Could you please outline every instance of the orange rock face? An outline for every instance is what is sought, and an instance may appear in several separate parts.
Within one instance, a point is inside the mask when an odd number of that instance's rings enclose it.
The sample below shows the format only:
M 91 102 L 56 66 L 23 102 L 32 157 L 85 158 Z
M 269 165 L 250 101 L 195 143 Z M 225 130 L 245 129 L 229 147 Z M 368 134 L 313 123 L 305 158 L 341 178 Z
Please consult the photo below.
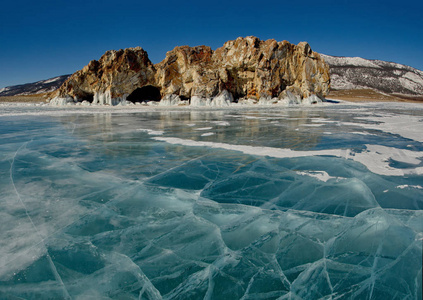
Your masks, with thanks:
M 213 59 L 213 51 L 210 47 L 204 46 L 191 47 L 185 46 L 177 47 L 167 53 L 165 59 L 161 62 L 155 65 L 156 69 L 156 84 L 161 87 L 161 92 L 163 95 L 170 94 L 176 94 L 186 98 L 193 96 L 214 96 L 218 93 L 217 84 L 217 77 L 215 73 L 215 65 Z
M 91 100 L 95 94 L 102 94 L 109 92 L 112 98 L 122 97 L 124 95 L 129 94 L 137 88 L 154 83 L 155 68 L 148 58 L 147 52 L 140 47 L 117 50 L 108 51 L 101 57 L 99 61 L 93 60 L 81 70 L 74 73 L 60 88 L 58 92 L 60 96 L 70 96 L 77 100 Z
M 146 52 L 139 47 L 116 51 L 108 51 L 97 61 L 93 60 L 81 70 L 73 74 L 62 86 L 55 96 L 62 97 L 70 96 L 77 101 L 90 100 L 85 98 L 94 98 L 98 95 L 108 93 L 110 99 L 124 99 L 137 89 L 147 86 L 155 87 L 160 93 L 162 97 L 166 95 L 177 95 L 184 99 L 194 96 L 205 97 L 214 97 L 224 90 L 228 90 L 236 98 L 250 98 L 254 99 L 267 98 L 284 98 L 288 91 L 302 99 L 314 94 L 323 97 L 328 94 L 330 86 L 330 79 L 329 68 L 319 54 L 312 51 L 308 43 L 304 42 L 294 45 L 286 41 L 278 42 L 274 40 L 262 41 L 255 37 L 246 37 L 227 42 L 220 48 L 214 51 L 210 47 L 204 46 L 191 47 L 185 46 L 175 48 L 167 53 L 163 61 L 155 65 L 151 63 Z

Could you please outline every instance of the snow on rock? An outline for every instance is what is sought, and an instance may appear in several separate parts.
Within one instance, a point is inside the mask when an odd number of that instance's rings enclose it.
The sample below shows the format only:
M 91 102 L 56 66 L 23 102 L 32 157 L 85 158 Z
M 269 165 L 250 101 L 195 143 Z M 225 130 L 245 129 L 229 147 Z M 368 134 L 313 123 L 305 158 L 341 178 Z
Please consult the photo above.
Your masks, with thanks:
M 338 57 L 330 56 L 322 54 L 323 59 L 331 66 L 344 66 L 365 67 L 376 68 L 380 69 L 382 67 L 370 60 L 358 57 Z
M 57 76 L 59 77 L 55 77 L 47 80 L 42 81 L 42 83 L 46 84 L 55 82 L 60 80 L 61 78 L 61 76 Z

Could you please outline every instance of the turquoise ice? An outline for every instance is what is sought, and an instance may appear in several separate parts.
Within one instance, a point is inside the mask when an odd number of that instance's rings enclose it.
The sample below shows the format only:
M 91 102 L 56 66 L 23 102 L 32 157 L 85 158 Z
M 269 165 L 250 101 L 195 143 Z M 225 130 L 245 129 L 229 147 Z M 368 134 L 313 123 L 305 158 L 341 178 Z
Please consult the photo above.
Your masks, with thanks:
M 380 299 L 422 299 L 423 176 L 423 107 L 408 105 L 340 105 L 311 107 L 197 110 L 171 109 L 71 108 L 67 109 L 4 106 L 0 121 L 0 298 L 5 299 Z

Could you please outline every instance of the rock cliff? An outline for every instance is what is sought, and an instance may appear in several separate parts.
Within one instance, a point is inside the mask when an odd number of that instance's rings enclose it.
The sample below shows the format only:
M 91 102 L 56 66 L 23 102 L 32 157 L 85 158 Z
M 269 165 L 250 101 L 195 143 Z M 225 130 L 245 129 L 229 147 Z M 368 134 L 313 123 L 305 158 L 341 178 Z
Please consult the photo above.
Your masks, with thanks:
M 185 104 L 190 102 L 195 105 L 227 105 L 234 99 L 244 101 L 248 99 L 249 103 L 268 101 L 275 103 L 280 101 L 299 102 L 314 95 L 322 98 L 328 94 L 330 85 L 329 67 L 318 53 L 312 51 L 309 45 L 305 42 L 294 45 L 286 41 L 280 42 L 273 40 L 262 41 L 255 37 L 246 37 L 227 42 L 220 48 L 214 51 L 210 47 L 204 46 L 191 47 L 185 46 L 177 47 L 167 53 L 163 61 L 153 66 L 145 50 L 139 47 L 116 51 L 107 51 L 98 61 L 94 60 L 70 77 L 53 96 L 52 103 L 81 102 L 85 100 L 97 104 L 118 104 L 126 101 L 137 102 L 163 99 L 172 104 Z

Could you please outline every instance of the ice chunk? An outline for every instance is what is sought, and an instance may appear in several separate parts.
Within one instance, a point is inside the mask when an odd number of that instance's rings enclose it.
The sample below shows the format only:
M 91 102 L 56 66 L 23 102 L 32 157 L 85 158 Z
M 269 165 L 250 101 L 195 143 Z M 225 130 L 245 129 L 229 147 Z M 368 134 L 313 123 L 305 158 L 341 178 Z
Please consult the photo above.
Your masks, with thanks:
M 355 217 L 354 222 L 349 229 L 344 232 L 341 236 L 337 238 L 328 254 L 343 262 L 356 259 L 355 255 L 362 256 L 368 256 L 364 253 L 372 254 L 372 257 L 383 257 L 388 260 L 398 256 L 405 251 L 414 241 L 415 233 L 409 228 L 404 226 L 394 218 L 390 216 L 381 209 L 377 208 L 363 212 Z M 343 255 L 347 248 L 353 256 L 347 255 Z M 383 265 L 381 261 L 379 268 Z
M 209 98 L 204 98 L 200 96 L 192 96 L 190 100 L 190 105 L 193 106 L 210 106 L 211 104 L 211 99 Z
M 234 103 L 234 99 L 232 95 L 229 91 L 226 90 L 222 90 L 217 96 L 213 98 L 210 105 L 213 106 L 218 106 L 220 107 L 225 106 L 229 106 L 233 101 Z
M 159 105 L 162 106 L 170 106 L 187 105 L 189 101 L 185 100 L 181 100 L 181 99 L 178 95 L 172 94 L 168 94 L 164 96 L 164 98 L 160 101 Z
M 261 105 L 270 105 L 278 103 L 279 99 L 277 98 L 263 97 L 262 96 L 259 100 L 258 104 Z
M 317 104 L 322 103 L 322 100 L 316 95 L 314 94 L 306 98 L 302 99 L 301 103 L 307 105 Z
M 289 91 L 285 91 L 283 95 L 284 97 L 278 102 L 285 105 L 292 105 L 299 104 L 301 103 L 301 99 L 299 96 L 295 95 L 291 92 Z
M 240 99 L 238 100 L 238 104 L 243 105 L 253 105 L 257 104 L 258 101 L 255 99 L 247 98 L 249 99 Z
M 65 96 L 67 97 L 55 97 L 49 101 L 50 105 L 57 106 L 62 106 L 70 104 L 74 104 L 75 102 L 73 98 L 69 96 Z

